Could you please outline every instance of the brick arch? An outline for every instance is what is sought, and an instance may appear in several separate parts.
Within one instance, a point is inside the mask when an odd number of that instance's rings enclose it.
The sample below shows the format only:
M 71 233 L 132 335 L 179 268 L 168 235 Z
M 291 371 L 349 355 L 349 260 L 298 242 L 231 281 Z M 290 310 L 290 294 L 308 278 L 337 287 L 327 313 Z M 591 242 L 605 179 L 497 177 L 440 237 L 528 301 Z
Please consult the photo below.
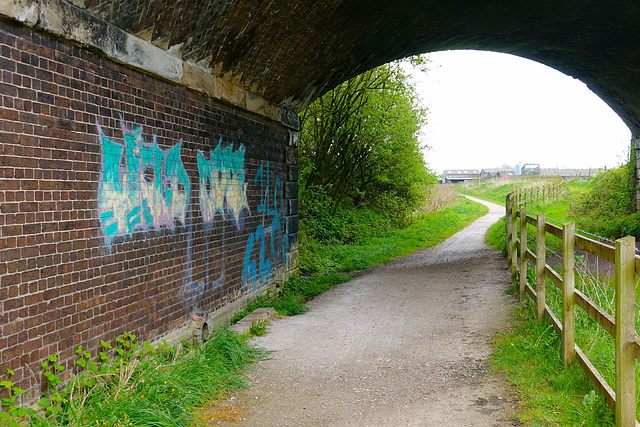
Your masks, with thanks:
M 383 63 L 413 54 L 452 49 L 476 49 L 510 53 L 540 62 L 583 81 L 618 113 L 636 136 L 640 130 L 640 33 L 637 26 L 640 16 L 640 3 L 630 0 L 614 2 L 603 0 L 530 1 L 522 0 L 427 0 L 419 2 L 408 0 L 385 1 L 330 0 L 319 2 L 266 1 L 262 0 L 147 0 L 127 2 L 116 0 L 86 0 L 83 5 L 89 12 L 178 55 L 182 59 L 210 68 L 213 75 L 230 81 L 278 105 L 296 112 L 338 83 Z

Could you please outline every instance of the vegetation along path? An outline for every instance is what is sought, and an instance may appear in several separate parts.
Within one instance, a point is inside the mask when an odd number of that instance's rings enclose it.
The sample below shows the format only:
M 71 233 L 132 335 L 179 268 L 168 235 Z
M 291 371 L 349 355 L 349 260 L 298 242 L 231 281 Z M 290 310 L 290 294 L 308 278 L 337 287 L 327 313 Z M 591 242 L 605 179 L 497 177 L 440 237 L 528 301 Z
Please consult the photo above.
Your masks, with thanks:
M 372 270 L 352 281 L 324 293 L 309 303 L 311 310 L 305 315 L 286 318 L 274 322 L 266 336 L 255 338 L 255 343 L 275 353 L 250 374 L 251 387 L 232 399 L 233 405 L 247 415 L 242 426 L 495 426 L 512 425 L 511 417 L 515 404 L 509 388 L 501 378 L 488 371 L 487 362 L 494 333 L 507 325 L 507 313 L 513 301 L 505 294 L 510 278 L 504 258 L 484 244 L 485 231 L 504 214 L 504 207 L 480 200 L 490 208 L 490 213 L 442 243 Z

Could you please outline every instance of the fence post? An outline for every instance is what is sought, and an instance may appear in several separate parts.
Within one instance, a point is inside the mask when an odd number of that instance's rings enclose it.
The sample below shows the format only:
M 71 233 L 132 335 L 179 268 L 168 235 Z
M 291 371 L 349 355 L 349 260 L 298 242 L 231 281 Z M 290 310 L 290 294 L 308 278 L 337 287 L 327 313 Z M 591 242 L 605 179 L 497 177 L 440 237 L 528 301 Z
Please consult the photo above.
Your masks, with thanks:
M 506 201 L 505 205 L 506 209 L 505 218 L 505 247 L 507 254 L 508 268 L 510 272 L 512 268 L 511 261 L 511 228 L 510 217 L 512 200 L 511 199 L 511 194 L 506 195 Z
M 544 212 L 537 214 L 537 231 L 536 238 L 537 242 L 536 251 L 536 279 L 537 301 L 537 312 L 538 320 L 541 321 L 543 317 L 546 303 L 546 290 L 545 285 L 546 279 L 545 275 L 546 253 L 546 231 L 545 229 L 546 217 Z
M 520 267 L 519 290 L 519 297 L 521 302 L 524 301 L 526 295 L 525 292 L 527 280 L 527 239 L 526 208 L 523 207 L 520 212 Z
M 517 234 L 516 227 L 517 209 L 516 205 L 512 205 L 510 219 L 511 223 L 510 227 L 511 231 L 510 252 L 512 271 L 511 269 L 512 277 L 512 284 L 516 284 L 517 282 L 517 237 L 516 239 Z
M 615 357 L 616 379 L 615 383 L 616 393 L 616 427 L 636 426 L 635 373 L 635 357 L 632 343 L 635 336 L 635 238 L 630 236 L 620 239 L 616 240 L 615 247 L 615 278 L 616 282 L 615 305 Z
M 574 361 L 575 355 L 575 298 L 574 294 L 575 284 L 574 276 L 575 256 L 575 222 L 569 222 L 563 225 L 563 289 L 562 293 L 563 307 L 563 332 L 562 336 L 563 360 L 565 366 Z

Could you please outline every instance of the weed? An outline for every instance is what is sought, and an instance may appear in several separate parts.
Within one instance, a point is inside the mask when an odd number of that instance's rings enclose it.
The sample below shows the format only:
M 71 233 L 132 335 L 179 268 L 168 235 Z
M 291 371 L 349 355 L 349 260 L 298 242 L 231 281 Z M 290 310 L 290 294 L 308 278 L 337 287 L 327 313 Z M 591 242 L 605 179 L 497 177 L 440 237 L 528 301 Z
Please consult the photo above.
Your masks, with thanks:
M 144 342 L 141 347 L 135 342 L 136 336 L 126 333 L 113 344 L 102 342 L 102 350 L 96 358 L 79 346 L 77 350 L 76 373 L 64 388 L 57 374 L 65 369 L 53 354 L 41 365 L 48 382 L 49 392 L 38 404 L 43 410 L 37 414 L 30 409 L 12 408 L 1 416 L 0 425 L 16 427 L 29 417 L 32 426 L 60 426 L 64 425 L 91 426 L 127 426 L 142 425 L 165 426 L 193 426 L 195 413 L 208 399 L 220 396 L 224 393 L 244 386 L 243 372 L 247 366 L 263 357 L 264 352 L 249 346 L 239 335 L 219 328 L 206 344 L 185 347 L 181 343 L 173 349 L 164 342 L 156 347 Z M 6 406 L 13 404 L 9 400 L 19 393 L 6 379 L 0 383 L 4 387 L 11 387 L 12 396 L 2 403 Z
M 0 388 L 6 389 L 8 397 L 2 398 L 2 408 L 7 410 L 0 412 L 0 425 L 11 427 L 18 427 L 21 425 L 20 420 L 27 416 L 31 416 L 35 414 L 35 410 L 28 408 L 21 408 L 16 401 L 18 396 L 24 393 L 24 390 L 14 386 L 13 382 L 8 379 L 0 382 Z M 8 368 L 6 372 L 8 378 L 16 374 Z
M 255 336 L 265 336 L 268 332 L 268 328 L 270 325 L 270 321 L 267 319 L 254 319 L 250 328 L 242 334 L 242 338 L 248 339 Z

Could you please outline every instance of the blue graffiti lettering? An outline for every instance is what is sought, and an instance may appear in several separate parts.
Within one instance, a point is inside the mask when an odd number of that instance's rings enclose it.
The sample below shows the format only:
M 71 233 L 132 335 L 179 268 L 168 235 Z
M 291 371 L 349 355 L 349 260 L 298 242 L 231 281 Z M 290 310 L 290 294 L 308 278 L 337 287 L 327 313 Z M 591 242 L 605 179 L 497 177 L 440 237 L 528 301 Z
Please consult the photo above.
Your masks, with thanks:
M 255 211 L 262 215 L 261 222 L 257 227 L 255 232 L 249 235 L 245 252 L 243 274 L 243 286 L 251 285 L 254 292 L 260 285 L 270 282 L 275 272 L 274 263 L 286 262 L 286 253 L 288 246 L 288 237 L 283 229 L 284 216 L 281 211 L 282 183 L 278 176 L 275 180 L 275 184 L 272 188 L 272 194 L 270 188 L 270 166 L 267 162 L 266 178 L 262 164 L 255 178 L 254 183 L 260 182 L 260 204 Z M 258 258 L 256 264 L 254 248 L 257 244 Z
M 99 212 L 102 226 L 107 242 L 111 243 L 116 236 L 127 236 L 137 230 L 159 229 L 162 225 L 174 230 L 174 217 L 184 225 L 190 191 L 190 183 L 180 157 L 181 141 L 166 151 L 158 147 L 155 135 L 152 144 L 145 143 L 142 134 L 142 128 L 129 129 L 121 122 L 124 144 L 111 141 L 98 124 L 99 139 L 102 149 L 102 167 L 99 186 Z

